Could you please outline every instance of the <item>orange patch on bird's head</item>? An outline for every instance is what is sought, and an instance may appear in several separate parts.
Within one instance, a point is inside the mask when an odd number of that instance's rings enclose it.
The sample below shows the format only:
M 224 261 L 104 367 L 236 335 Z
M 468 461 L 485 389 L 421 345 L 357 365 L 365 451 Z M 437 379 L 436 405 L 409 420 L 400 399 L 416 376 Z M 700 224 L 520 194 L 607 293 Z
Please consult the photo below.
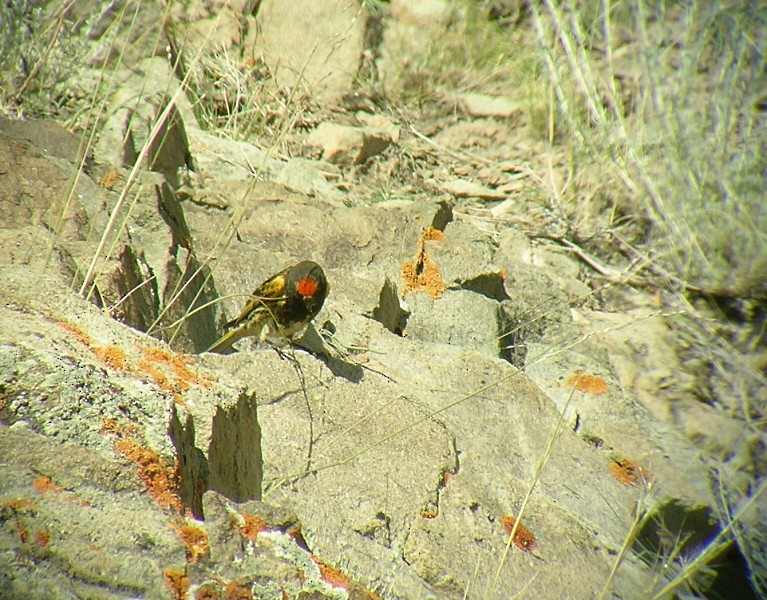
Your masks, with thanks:
M 300 279 L 297 284 L 296 287 L 297 292 L 303 297 L 312 297 L 318 292 L 319 288 L 319 283 L 313 277 L 307 276 Z

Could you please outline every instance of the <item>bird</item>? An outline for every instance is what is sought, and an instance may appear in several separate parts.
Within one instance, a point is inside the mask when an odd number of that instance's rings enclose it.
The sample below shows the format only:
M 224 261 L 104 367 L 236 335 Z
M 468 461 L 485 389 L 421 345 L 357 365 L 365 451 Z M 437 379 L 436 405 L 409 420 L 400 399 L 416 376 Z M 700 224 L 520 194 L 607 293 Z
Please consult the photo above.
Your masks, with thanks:
M 261 343 L 272 337 L 290 338 L 304 327 L 319 313 L 329 292 L 329 285 L 322 267 L 314 261 L 304 260 L 283 270 L 267 279 L 254 290 L 239 316 L 225 324 L 224 329 L 231 329 L 210 347 L 207 352 L 225 354 L 229 352 L 233 344 L 245 337 L 256 336 Z

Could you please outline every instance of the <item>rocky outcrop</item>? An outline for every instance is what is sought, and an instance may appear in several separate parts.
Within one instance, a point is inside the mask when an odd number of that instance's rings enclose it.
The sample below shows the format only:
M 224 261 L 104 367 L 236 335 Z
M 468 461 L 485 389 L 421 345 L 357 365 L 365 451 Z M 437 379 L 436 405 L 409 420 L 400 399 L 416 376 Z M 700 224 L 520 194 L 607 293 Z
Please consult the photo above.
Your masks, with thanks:
M 522 259 L 519 244 L 499 243 L 442 202 L 394 202 L 353 209 L 290 192 L 276 184 L 250 184 L 251 193 L 229 209 L 176 199 L 161 182 L 137 200 L 114 239 L 123 249 L 113 262 L 103 261 L 92 299 L 123 320 L 121 324 L 70 289 L 72 272 L 83 273 L 97 242 L 86 235 L 102 217 L 94 208 L 113 195 L 81 173 L 84 191 L 68 209 L 78 216 L 57 240 L 48 275 L 41 260 L 15 260 L 3 269 L 2 354 L 3 431 L 10 450 L 34 442 L 39 465 L 33 478 L 31 458 L 4 462 L 5 547 L 35 564 L 40 586 L 62 581 L 62 564 L 96 564 L 125 550 L 120 535 L 86 545 L 86 526 L 63 527 L 86 511 L 103 520 L 123 510 L 122 532 L 136 521 L 153 541 L 134 548 L 135 564 L 152 576 L 129 570 L 98 578 L 88 566 L 71 589 L 125 589 L 151 596 L 168 589 L 200 589 L 212 578 L 267 585 L 246 570 L 237 576 L 220 558 L 218 541 L 236 537 L 246 545 L 262 543 L 242 533 L 247 519 L 237 503 L 259 500 L 292 509 L 302 526 L 303 536 L 284 539 L 324 564 L 343 568 L 352 591 L 354 577 L 386 597 L 410 597 L 430 593 L 456 598 L 476 586 L 489 586 L 495 596 L 525 580 L 528 590 L 572 596 L 567 571 L 592 590 L 607 582 L 613 558 L 630 534 L 636 502 L 659 508 L 670 502 L 679 528 L 694 514 L 696 524 L 712 527 L 706 467 L 689 441 L 654 419 L 575 326 L 567 307 L 579 302 L 572 291 Z M 311 352 L 296 348 L 283 356 L 244 340 L 237 355 L 191 357 L 172 348 L 203 347 L 215 338 L 215 325 L 239 310 L 242 295 L 269 273 L 299 258 L 313 258 L 324 264 L 333 292 L 303 343 Z M 185 339 L 162 333 L 172 347 L 144 334 L 163 311 L 183 317 L 206 288 L 228 299 L 185 320 Z M 25 228 L 45 240 L 43 221 L 55 222 L 58 206 L 37 211 L 19 194 L 12 215 L 27 215 L 3 240 L 7 249 Z M 627 556 L 611 586 L 627 598 L 652 585 L 653 571 Z M 77 456 L 114 474 L 103 484 L 91 483 L 82 470 L 64 475 L 55 456 Z M 29 143 L 6 135 L 4 144 L 25 149 L 15 155 L 63 169 L 62 181 L 75 170 L 72 163 L 42 156 Z M 207 267 L 207 282 L 194 294 L 177 292 L 195 278 L 179 278 L 181 256 Z M 510 525 L 520 513 L 527 541 L 505 557 Z M 530 307 L 552 295 L 562 302 L 533 326 Z M 193 528 L 208 532 L 208 546 L 189 542 Z M 57 495 L 38 490 L 43 475 Z M 216 519 L 206 513 L 214 497 Z M 77 501 L 48 502 L 58 496 Z

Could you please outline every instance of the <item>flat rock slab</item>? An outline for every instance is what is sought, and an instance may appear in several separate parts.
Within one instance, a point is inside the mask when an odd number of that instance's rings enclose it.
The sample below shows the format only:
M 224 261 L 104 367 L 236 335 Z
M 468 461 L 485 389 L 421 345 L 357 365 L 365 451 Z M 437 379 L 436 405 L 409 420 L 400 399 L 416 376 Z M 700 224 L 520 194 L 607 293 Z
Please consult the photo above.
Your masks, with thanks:
M 319 98 L 337 98 L 350 91 L 362 57 L 365 13 L 357 2 L 340 3 L 335 0 L 284 3 L 278 1 L 268 0 L 261 3 L 257 17 L 260 34 L 256 41 L 257 50 L 262 54 L 278 86 L 296 86 Z

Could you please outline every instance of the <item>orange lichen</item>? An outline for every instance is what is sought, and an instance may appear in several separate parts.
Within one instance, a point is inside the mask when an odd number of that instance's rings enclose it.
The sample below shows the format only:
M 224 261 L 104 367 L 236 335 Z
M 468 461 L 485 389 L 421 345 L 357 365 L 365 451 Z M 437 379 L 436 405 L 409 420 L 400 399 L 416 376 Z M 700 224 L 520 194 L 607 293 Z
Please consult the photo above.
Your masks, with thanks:
M 183 398 L 182 393 L 188 390 L 192 384 L 205 388 L 210 388 L 216 377 L 208 373 L 201 377 L 188 367 L 195 364 L 191 357 L 173 352 L 155 346 L 146 346 L 141 348 L 144 358 L 137 366 L 136 370 L 139 374 L 143 373 L 148 374 L 150 379 L 162 389 L 171 393 L 177 403 L 183 404 Z M 159 369 L 157 365 L 170 368 L 173 374 L 173 381 Z
M 178 492 L 178 483 L 175 468 L 164 465 L 158 453 L 151 449 L 140 445 L 132 439 L 120 439 L 115 442 L 115 449 L 126 458 L 138 467 L 138 475 L 151 497 L 161 506 L 180 512 L 182 511 L 183 505 Z
M 17 517 L 14 521 L 14 525 L 17 530 L 19 540 L 22 544 L 26 544 L 29 540 L 29 532 L 27 528 L 21 524 L 21 523 Z
M 182 570 L 175 569 L 163 569 L 163 578 L 166 586 L 170 591 L 174 599 L 179 600 L 186 599 L 190 584 L 189 579 Z
M 134 436 L 137 432 L 137 427 L 135 424 L 131 423 L 118 424 L 116 419 L 112 417 L 105 417 L 102 421 L 102 425 L 100 431 L 101 435 L 108 435 L 113 434 L 121 438 Z
M 146 360 L 141 360 L 137 365 L 135 371 L 140 375 L 147 375 L 150 380 L 161 389 L 169 393 L 173 396 L 175 402 L 183 406 L 184 401 L 180 391 L 177 386 L 171 383 L 170 379 L 150 362 Z
M 186 383 L 187 387 L 191 384 L 206 388 L 212 387 L 212 383 L 218 379 L 212 374 L 208 372 L 201 376 L 191 370 L 189 366 L 195 364 L 193 359 L 189 356 L 176 354 L 169 363 L 171 368 L 176 376 L 177 381 L 182 381 Z
M 95 346 L 91 337 L 78 327 L 72 324 L 58 321 L 58 325 L 73 335 L 78 341 L 84 345 L 102 362 L 108 366 L 115 369 L 124 369 L 126 365 L 126 356 L 124 351 L 116 346 L 112 345 L 104 346 Z
M 218 596 L 217 591 L 215 586 L 211 584 L 204 584 L 196 590 L 195 595 L 195 600 L 218 600 Z
M 142 360 L 137 365 L 135 370 L 148 374 L 151 381 L 152 381 L 162 389 L 168 391 L 172 391 L 173 387 L 170 382 L 167 376 L 159 370 L 150 362 L 146 360 Z
M 593 395 L 598 395 L 608 391 L 608 384 L 604 379 L 596 375 L 582 374 L 577 374 L 568 378 L 567 383 L 570 386 L 582 392 Z
M 442 483 L 443 487 L 447 485 L 451 478 L 453 477 L 454 473 L 448 470 L 444 470 L 443 472 L 442 479 Z
M 513 535 L 512 541 L 517 548 L 523 551 L 531 552 L 535 550 L 537 546 L 537 541 L 533 533 L 523 526 L 521 522 L 517 523 L 517 519 L 512 515 L 506 515 L 500 520 L 503 526 L 508 535 Z
M 111 417 L 107 417 L 102 420 L 102 424 L 99 432 L 103 435 L 107 435 L 111 434 L 122 435 L 122 430 L 118 425 L 116 419 Z
M 53 483 L 52 479 L 48 476 L 39 476 L 32 481 L 32 487 L 40 493 L 42 494 L 46 493 L 65 494 L 65 499 L 69 501 L 76 502 L 85 507 L 89 507 L 91 505 L 75 493 L 67 490 Z
M 101 347 L 95 346 L 91 348 L 92 351 L 97 358 L 108 366 L 114 369 L 124 369 L 126 365 L 126 356 L 124 351 L 120 348 L 116 346 L 111 345 Z
M 166 363 L 170 362 L 171 356 L 169 352 L 159 347 L 151 346 L 142 346 L 141 349 L 142 353 L 146 359 L 155 362 L 159 362 Z
M 114 169 L 103 175 L 100 180 L 100 183 L 105 189 L 112 190 L 118 178 L 118 172 Z
M 42 548 L 46 548 L 50 545 L 51 536 L 49 532 L 43 531 L 38 531 L 34 534 L 38 545 Z
M 22 522 L 20 515 L 34 510 L 35 504 L 29 500 L 17 498 L 4 501 L 2 505 L 3 510 L 0 513 L 0 520 L 10 522 L 12 528 L 17 531 L 18 539 L 22 544 L 26 544 L 29 539 L 29 532 Z
M 252 600 L 253 596 L 251 590 L 243 587 L 238 586 L 235 582 L 230 582 L 226 587 L 226 596 L 227 600 Z
M 175 353 L 159 347 L 146 346 L 141 348 L 143 354 L 145 359 L 152 362 L 166 364 L 171 367 L 178 377 L 187 381 L 195 383 L 199 382 L 198 376 L 188 368 L 195 363 L 194 359 L 189 356 Z
M 418 251 L 414 259 L 403 263 L 401 269 L 401 277 L 403 281 L 403 296 L 409 292 L 420 291 L 425 292 L 433 298 L 440 298 L 446 289 L 446 285 L 436 265 L 426 253 L 425 246 L 425 241 L 441 241 L 444 237 L 444 233 L 428 226 L 418 240 Z
M 36 509 L 36 505 L 32 500 L 21 498 L 15 498 L 3 501 L 2 506 L 14 513 L 25 513 L 34 511 Z
M 432 509 L 426 509 L 421 511 L 420 516 L 425 519 L 432 520 L 432 519 L 436 519 L 438 515 L 437 511 L 436 511 Z
M 424 242 L 427 241 L 442 241 L 446 238 L 444 232 L 443 232 L 430 226 L 425 228 L 422 234 L 421 238 Z
M 146 346 L 141 348 L 144 357 L 132 370 L 135 374 L 151 381 L 163 390 L 171 394 L 176 402 L 180 404 L 184 403 L 182 393 L 188 390 L 192 384 L 205 388 L 210 388 L 216 377 L 208 373 L 201 377 L 190 369 L 188 365 L 194 365 L 194 361 L 191 357 L 173 352 L 156 346 Z M 113 345 L 101 346 L 94 346 L 92 338 L 76 326 L 69 323 L 59 322 L 58 325 L 70 333 L 83 344 L 87 346 L 99 360 L 112 369 L 126 369 L 128 363 L 125 352 L 120 348 Z M 170 368 L 172 376 L 163 372 L 157 365 Z
M 261 517 L 257 515 L 242 515 L 243 524 L 234 523 L 236 529 L 245 537 L 252 542 L 256 540 L 259 534 L 263 531 L 267 530 L 268 526 L 265 520 Z
M 609 468 L 611 473 L 615 479 L 624 485 L 630 485 L 635 486 L 639 481 L 646 482 L 651 482 L 653 478 L 652 474 L 635 461 L 625 457 L 621 457 L 610 463 Z
M 72 324 L 64 322 L 56 322 L 59 326 L 70 333 L 79 341 L 86 346 L 90 347 L 92 343 L 92 338 L 78 327 Z
M 207 532 L 197 526 L 189 525 L 184 525 L 180 526 L 173 526 L 186 549 L 186 556 L 187 560 L 190 564 L 194 564 L 199 558 L 207 553 L 209 549 L 209 540 Z
M 39 476 L 32 481 L 32 485 L 34 489 L 41 493 L 45 493 L 49 492 L 56 493 L 60 493 L 66 491 L 61 487 L 55 485 L 52 480 L 49 476 Z
M 312 559 L 319 568 L 321 577 L 327 583 L 334 587 L 339 587 L 348 590 L 351 585 L 351 581 L 348 576 L 339 570 L 329 565 L 317 557 L 312 555 Z

